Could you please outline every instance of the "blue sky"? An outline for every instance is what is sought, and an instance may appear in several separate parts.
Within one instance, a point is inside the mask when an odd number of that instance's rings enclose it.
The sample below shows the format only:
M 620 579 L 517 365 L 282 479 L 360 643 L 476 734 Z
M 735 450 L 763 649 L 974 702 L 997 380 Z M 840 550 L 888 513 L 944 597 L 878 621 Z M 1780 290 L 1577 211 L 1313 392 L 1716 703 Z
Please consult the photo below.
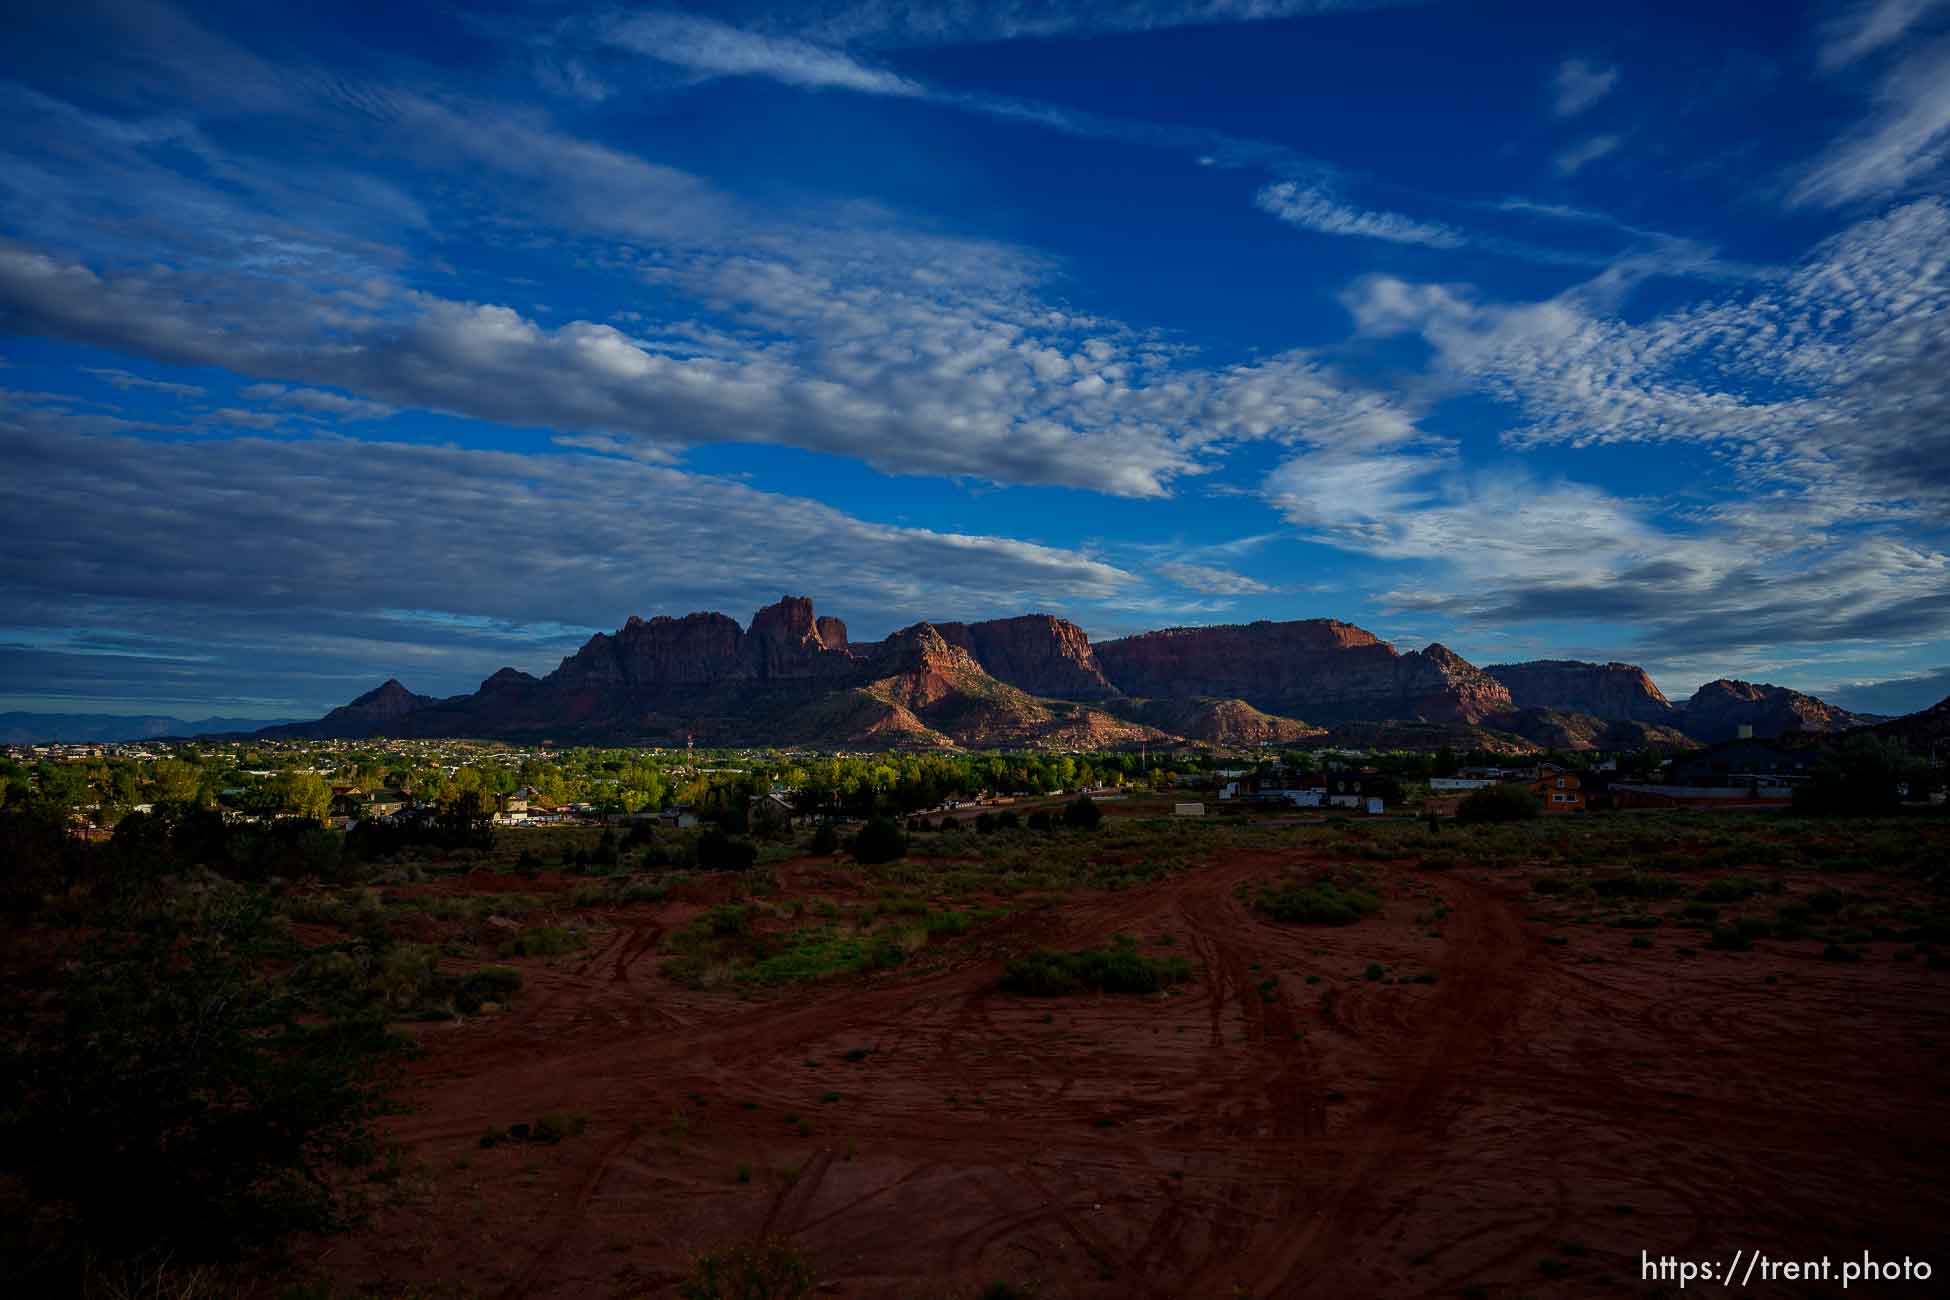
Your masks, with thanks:
M 0 63 L 0 708 L 298 717 L 395 675 L 425 693 L 463 691 L 503 663 L 537 671 L 632 613 L 749 612 L 791 590 L 869 639 L 916 620 L 1055 611 L 1101 636 L 1170 625 L 1329 615 L 1412 647 L 1437 639 L 1479 663 L 1557 656 L 1638 661 L 1674 696 L 1722 674 L 1776 682 L 1881 712 L 1926 706 L 1950 685 L 1950 2 L 1629 5 L 1103 0 L 1069 5 L 833 2 L 695 6 L 72 4 L 14 17 Z

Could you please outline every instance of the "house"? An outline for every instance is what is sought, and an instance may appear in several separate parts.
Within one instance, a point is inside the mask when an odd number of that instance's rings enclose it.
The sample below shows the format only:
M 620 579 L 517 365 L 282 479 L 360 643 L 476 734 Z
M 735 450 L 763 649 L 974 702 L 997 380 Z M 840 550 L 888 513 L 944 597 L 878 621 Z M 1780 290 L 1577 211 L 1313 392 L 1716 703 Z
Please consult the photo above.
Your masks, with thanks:
M 689 829 L 698 826 L 698 818 L 688 805 L 679 805 L 660 813 L 659 819 L 665 827 L 676 829 Z
M 791 827 L 797 816 L 797 811 L 787 793 L 779 790 L 774 790 L 752 801 L 749 814 L 753 830 Z
M 1558 813 L 1584 811 L 1587 805 L 1580 775 L 1576 772 L 1557 768 L 1547 763 L 1540 777 L 1529 783 L 1529 787 L 1539 799 L 1546 813 Z

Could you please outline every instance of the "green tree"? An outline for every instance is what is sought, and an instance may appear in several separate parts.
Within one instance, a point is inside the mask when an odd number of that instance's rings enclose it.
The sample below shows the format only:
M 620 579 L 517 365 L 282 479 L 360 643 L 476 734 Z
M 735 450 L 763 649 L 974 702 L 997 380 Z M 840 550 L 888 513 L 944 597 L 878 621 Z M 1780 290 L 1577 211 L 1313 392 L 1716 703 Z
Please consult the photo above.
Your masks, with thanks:
M 149 803 L 198 802 L 202 784 L 202 772 L 200 767 L 176 758 L 156 759 L 149 772 Z
M 295 769 L 280 776 L 275 786 L 277 805 L 280 810 L 289 815 L 316 821 L 323 821 L 331 808 L 331 788 L 321 776 L 314 772 Z

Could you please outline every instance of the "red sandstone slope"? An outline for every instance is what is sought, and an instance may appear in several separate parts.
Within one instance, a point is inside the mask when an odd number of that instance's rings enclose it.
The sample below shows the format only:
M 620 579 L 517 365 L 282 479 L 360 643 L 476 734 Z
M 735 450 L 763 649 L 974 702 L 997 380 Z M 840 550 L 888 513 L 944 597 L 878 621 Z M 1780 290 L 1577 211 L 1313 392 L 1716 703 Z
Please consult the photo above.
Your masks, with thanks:
M 1643 669 L 1635 665 L 1617 662 L 1600 664 L 1571 660 L 1542 660 L 1489 666 L 1484 671 L 1508 688 L 1517 709 L 1537 708 L 1583 714 L 1605 721 L 1627 721 L 1669 726 L 1676 724 L 1677 710 Z
M 1439 644 L 1404 655 L 1361 628 L 1331 619 L 1162 630 L 1097 645 L 1096 656 L 1110 680 L 1127 695 L 1156 698 L 1211 697 L 1243 699 L 1259 710 L 1318 723 L 1389 719 L 1474 722 L 1513 708 L 1509 693 L 1502 685 Z
M 1030 615 L 975 623 L 938 623 L 933 625 L 945 642 L 963 649 L 995 678 L 1038 696 L 1078 700 L 1101 700 L 1119 694 L 1098 663 L 1087 634 L 1074 623 L 1045 614 Z

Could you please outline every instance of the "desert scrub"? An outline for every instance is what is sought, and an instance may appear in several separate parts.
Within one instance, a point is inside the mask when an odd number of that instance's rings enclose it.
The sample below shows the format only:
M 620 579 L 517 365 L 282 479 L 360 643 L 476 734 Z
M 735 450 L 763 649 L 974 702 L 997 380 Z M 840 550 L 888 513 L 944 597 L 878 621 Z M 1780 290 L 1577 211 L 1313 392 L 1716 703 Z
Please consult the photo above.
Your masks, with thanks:
M 1059 996 L 1082 991 L 1121 993 L 1154 993 L 1191 978 L 1190 964 L 1182 957 L 1153 958 L 1140 953 L 1133 939 L 1119 934 L 1108 948 L 1069 951 L 1042 950 L 1009 962 L 1000 985 L 1006 991 L 1038 996 Z
M 1323 880 L 1308 884 L 1288 881 L 1278 885 L 1262 885 L 1253 900 L 1253 908 L 1276 921 L 1286 923 L 1330 925 L 1350 925 L 1381 911 L 1380 898 L 1367 890 Z
M 564 954 L 580 949 L 586 942 L 581 932 L 553 926 L 526 928 L 499 948 L 499 954 L 504 957 L 549 956 Z
M 813 1293 L 815 1278 L 810 1262 L 795 1246 L 781 1238 L 761 1238 L 755 1242 L 733 1246 L 698 1256 L 690 1276 L 679 1284 L 676 1294 L 679 1300 L 799 1300 Z

